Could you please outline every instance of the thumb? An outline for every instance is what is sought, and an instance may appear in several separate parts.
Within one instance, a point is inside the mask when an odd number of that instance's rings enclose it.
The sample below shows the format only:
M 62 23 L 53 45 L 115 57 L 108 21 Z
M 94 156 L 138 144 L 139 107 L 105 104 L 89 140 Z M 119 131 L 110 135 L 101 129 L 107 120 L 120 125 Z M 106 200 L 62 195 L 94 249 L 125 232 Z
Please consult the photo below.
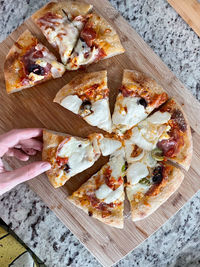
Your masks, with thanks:
M 39 161 L 41 162 L 34 162 L 23 167 L 22 167 L 10 172 L 7 172 L 7 176 L 8 176 L 11 183 L 13 182 L 16 185 L 20 183 L 24 182 L 33 178 L 50 169 L 51 168 L 51 164 L 47 162 Z

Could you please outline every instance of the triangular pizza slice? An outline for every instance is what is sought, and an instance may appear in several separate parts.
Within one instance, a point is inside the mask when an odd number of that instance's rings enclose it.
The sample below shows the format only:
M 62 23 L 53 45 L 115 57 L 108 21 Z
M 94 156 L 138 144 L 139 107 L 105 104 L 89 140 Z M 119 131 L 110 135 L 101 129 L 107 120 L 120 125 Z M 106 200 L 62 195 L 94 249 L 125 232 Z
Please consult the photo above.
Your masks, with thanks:
M 114 56 L 122 53 L 125 51 L 121 43 L 118 35 L 111 25 L 102 17 L 95 13 L 87 14 L 87 20 L 80 34 L 80 38 L 75 46 L 66 66 L 68 70 L 74 70 L 78 69 L 83 66 L 88 65 L 94 62 Z
M 137 221 L 143 219 L 153 213 L 157 209 L 178 189 L 184 178 L 184 174 L 177 168 L 163 161 L 159 161 L 159 162 L 152 158 L 150 152 L 145 152 L 144 157 L 137 161 L 130 163 L 127 170 L 127 177 L 126 190 L 127 196 L 130 202 L 131 210 L 131 216 L 133 221 Z
M 62 76 L 65 71 L 65 66 L 58 62 L 55 56 L 42 44 L 38 42 L 37 38 L 32 35 L 27 29 L 18 39 L 15 43 L 11 48 L 6 58 L 4 66 L 4 72 L 5 76 L 6 86 L 7 93 L 13 93 L 21 90 L 27 88 L 31 87 L 37 84 L 52 78 L 58 78 Z
M 122 134 L 127 130 L 131 128 L 138 123 L 147 117 L 152 111 L 160 106 L 167 101 L 168 97 L 167 93 L 164 90 L 155 80 L 149 77 L 145 74 L 135 70 L 124 70 L 122 86 L 116 100 L 114 112 L 112 116 L 113 130 L 121 134 Z
M 125 134 L 125 143 L 127 158 L 130 161 L 134 161 L 141 157 L 145 151 L 150 151 L 152 155 L 155 159 L 160 161 L 168 159 L 177 163 L 187 170 L 189 169 L 191 161 L 192 155 L 192 151 L 193 147 L 190 127 L 183 110 L 173 99 L 171 99 L 163 105 L 160 109 L 144 120 L 139 123 Z
M 92 9 L 92 5 L 77 1 L 61 1 L 59 2 L 51 2 L 46 5 L 35 13 L 33 14 L 32 18 L 37 25 L 43 33 L 51 45 L 59 51 L 63 64 L 66 64 L 76 43 L 82 29 L 86 21 L 85 15 Z
M 108 163 L 106 164 L 95 174 L 76 191 L 70 196 L 68 198 L 71 202 L 84 211 L 89 215 L 97 219 L 106 224 L 119 228 L 123 228 L 123 221 L 124 199 L 124 189 L 123 178 L 125 174 L 125 157 L 123 147 L 112 154 Z
M 47 130 L 43 130 L 43 145 L 42 160 L 47 161 L 51 163 L 52 167 L 48 172 L 47 170 L 47 175 L 52 185 L 56 188 L 61 186 L 65 184 L 65 182 L 75 175 L 91 167 L 98 158 L 100 157 L 101 153 L 99 148 L 97 139 L 99 138 L 98 133 L 95 137 L 94 133 L 91 137 L 85 138 L 85 139 Z
M 57 93 L 54 102 L 58 103 L 67 109 L 79 115 L 92 126 L 96 126 L 108 132 L 112 132 L 112 127 L 110 111 L 109 104 L 109 90 L 107 86 L 107 71 L 98 71 L 100 72 L 95 72 L 83 74 L 80 74 L 75 77 Z

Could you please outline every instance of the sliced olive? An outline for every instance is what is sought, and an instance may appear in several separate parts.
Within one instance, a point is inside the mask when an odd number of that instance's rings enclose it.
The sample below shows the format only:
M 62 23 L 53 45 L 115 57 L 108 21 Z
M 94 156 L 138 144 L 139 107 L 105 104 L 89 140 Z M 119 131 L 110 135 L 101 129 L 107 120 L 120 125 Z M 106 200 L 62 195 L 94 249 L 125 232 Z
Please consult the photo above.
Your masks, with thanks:
M 145 109 L 147 107 L 147 103 L 145 99 L 144 98 L 140 98 L 140 101 L 139 99 L 138 104 L 142 105 L 142 107 L 143 105 Z
M 92 104 L 91 103 L 89 100 L 84 100 L 80 107 L 80 111 L 81 115 L 84 115 L 85 116 L 91 113 Z
M 138 182 L 141 184 L 148 185 L 149 186 L 151 184 L 149 179 L 145 178 L 143 178 Z
M 163 161 L 164 160 L 163 151 L 161 149 L 157 148 L 153 149 L 155 150 L 152 150 L 151 154 L 152 158 L 153 158 L 157 161 Z
M 45 75 L 45 71 L 44 68 L 37 64 L 30 64 L 28 67 L 28 71 L 29 73 L 33 72 L 34 74 L 41 75 Z
M 68 164 L 65 164 L 64 172 L 65 171 L 67 174 L 69 172 L 70 168 Z
M 163 167 L 161 166 L 157 166 L 153 171 L 153 175 L 152 179 L 153 183 L 154 183 L 158 184 L 162 182 L 163 174 L 162 175 L 163 169 Z

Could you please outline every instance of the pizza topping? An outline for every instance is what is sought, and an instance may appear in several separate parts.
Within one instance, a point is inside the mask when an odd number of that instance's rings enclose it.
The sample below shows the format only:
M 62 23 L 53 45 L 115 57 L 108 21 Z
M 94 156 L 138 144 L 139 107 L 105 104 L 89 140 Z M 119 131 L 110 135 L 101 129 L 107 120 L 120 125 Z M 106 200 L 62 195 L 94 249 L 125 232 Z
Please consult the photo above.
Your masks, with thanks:
M 152 179 L 153 183 L 158 184 L 160 184 L 162 182 L 163 176 L 163 166 L 160 165 L 156 167 L 153 171 L 153 175 Z
M 163 151 L 161 149 L 157 148 L 153 149 L 155 150 L 152 150 L 151 154 L 153 159 L 154 158 L 156 161 L 163 161 L 164 159 L 163 155 Z
M 115 202 L 117 200 L 119 200 L 122 195 L 124 191 L 123 190 L 123 185 L 122 185 L 115 190 L 110 193 L 104 200 L 105 203 L 108 204 Z
M 86 42 L 86 43 L 90 48 L 93 44 L 94 39 L 95 40 L 97 36 L 96 32 L 90 24 L 86 23 L 82 31 L 81 30 L 81 35 L 80 35 L 82 39 Z
M 177 124 L 179 128 L 182 132 L 185 132 L 187 129 L 187 125 L 182 112 L 181 111 L 177 109 L 177 110 L 174 111 L 171 118 L 175 124 Z
M 126 140 L 125 143 L 125 149 L 126 157 L 129 163 L 130 162 L 137 161 L 142 159 L 144 156 L 144 150 L 142 149 L 131 141 L 130 140 Z
M 95 194 L 98 199 L 103 199 L 109 195 L 112 191 L 112 189 L 108 186 L 106 184 L 102 184 L 99 189 L 95 191 Z
M 84 100 L 81 105 L 80 108 L 79 114 L 83 117 L 84 117 L 92 113 L 92 105 L 90 101 L 88 100 Z
M 148 166 L 148 167 L 153 168 L 157 165 L 157 160 L 156 160 L 152 157 L 151 152 L 145 152 L 145 155 L 143 159 L 142 158 L 142 162 Z
M 67 109 L 75 113 L 76 114 L 78 114 L 81 106 L 82 104 L 82 100 L 76 95 L 71 95 L 67 96 L 62 100 L 60 104 Z
M 141 178 L 143 179 L 139 180 L 139 183 L 142 184 L 149 186 L 150 186 L 151 183 L 149 179 L 145 178 Z
M 121 143 L 120 141 L 109 138 L 104 138 L 100 140 L 100 148 L 103 156 L 107 156 L 111 154 L 115 151 L 121 147 Z
M 137 128 L 139 127 L 136 127 L 132 129 L 132 134 L 131 141 L 139 147 L 145 150 L 149 151 L 153 149 L 154 148 L 154 144 L 146 140 L 141 133 L 141 131 Z
M 167 123 L 170 119 L 171 118 L 171 114 L 168 112 L 163 112 L 163 113 L 159 111 L 155 112 L 154 114 L 147 118 L 147 121 L 153 124 L 163 124 Z
M 147 175 L 148 177 L 149 172 L 146 165 L 140 162 L 136 162 L 138 163 L 132 163 L 128 168 L 127 173 L 127 177 L 128 181 L 132 184 L 137 184 L 141 179 L 146 177 Z
M 45 71 L 44 68 L 37 64 L 31 64 L 27 66 L 27 69 L 28 73 L 34 72 L 33 73 L 35 74 L 44 76 L 45 75 Z
M 65 166 L 64 171 L 68 173 L 70 169 L 69 165 L 67 164 L 65 164 Z
M 140 105 L 144 106 L 144 108 L 146 108 L 148 104 L 146 100 L 144 98 L 140 98 L 138 102 Z
M 93 103 L 92 108 L 91 107 L 92 113 L 84 118 L 90 124 L 93 126 L 98 126 L 98 128 L 100 128 L 108 132 L 112 132 L 112 128 L 110 116 L 110 111 L 108 99 L 102 99 Z
M 138 101 L 141 99 L 137 97 L 123 97 L 121 100 L 120 95 L 119 95 L 116 103 L 114 113 L 112 117 L 113 123 L 116 125 L 126 125 L 128 129 L 147 117 L 147 114 L 143 105 L 138 104 Z
M 90 211 L 88 211 L 88 214 L 91 218 L 93 215 L 94 214 Z

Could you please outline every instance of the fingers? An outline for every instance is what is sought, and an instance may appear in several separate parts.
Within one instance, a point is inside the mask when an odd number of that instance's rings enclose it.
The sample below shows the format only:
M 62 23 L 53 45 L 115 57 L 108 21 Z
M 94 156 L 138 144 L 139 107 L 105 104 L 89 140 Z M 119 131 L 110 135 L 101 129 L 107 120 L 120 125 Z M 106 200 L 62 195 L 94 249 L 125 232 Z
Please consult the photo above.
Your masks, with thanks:
M 40 151 L 42 150 L 43 145 L 41 141 L 31 138 L 32 139 L 20 140 L 18 145 L 17 146 L 18 148 L 20 144 L 22 146 L 20 147 L 24 150 L 25 149 L 32 149 Z
M 16 185 L 31 179 L 50 169 L 51 167 L 50 163 L 40 161 L 42 162 L 35 162 L 23 167 L 16 170 L 2 173 L 0 173 L 0 193 L 2 194 L 16 186 Z
M 31 148 L 22 148 L 23 151 L 28 155 L 32 156 L 36 155 L 37 151 Z
M 9 148 L 13 147 L 18 144 L 21 140 L 25 140 L 40 136 L 42 136 L 42 129 L 38 128 L 29 128 L 25 129 L 16 129 L 4 134 L 0 136 L 0 145 L 1 149 L 0 156 L 2 156 L 8 149 Z
M 27 161 L 29 158 L 29 156 L 25 154 L 25 153 L 20 150 L 14 148 L 10 148 L 12 149 L 9 149 L 6 153 L 7 156 L 11 157 L 15 157 L 20 160 L 23 161 Z

